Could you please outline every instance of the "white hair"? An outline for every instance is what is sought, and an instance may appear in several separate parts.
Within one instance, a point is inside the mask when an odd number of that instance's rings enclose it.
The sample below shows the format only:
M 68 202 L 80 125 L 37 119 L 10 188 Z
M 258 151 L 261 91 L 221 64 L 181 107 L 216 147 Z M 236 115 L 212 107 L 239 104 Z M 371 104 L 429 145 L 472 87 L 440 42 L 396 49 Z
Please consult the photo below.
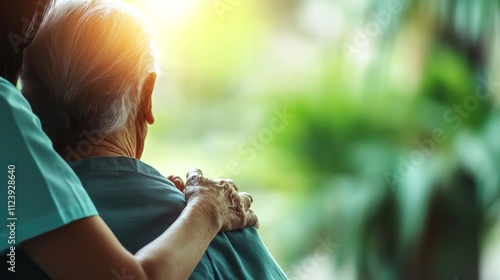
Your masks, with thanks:
M 130 119 L 136 117 L 141 99 L 141 90 L 146 79 L 150 73 L 157 72 L 157 62 L 150 29 L 146 19 L 130 5 L 118 0 L 63 0 L 50 7 L 32 43 L 25 51 L 23 67 L 21 77 L 23 93 L 30 102 L 34 112 L 40 117 L 44 130 L 53 140 L 69 135 L 79 134 L 77 130 L 88 129 L 98 129 L 107 135 L 125 126 Z

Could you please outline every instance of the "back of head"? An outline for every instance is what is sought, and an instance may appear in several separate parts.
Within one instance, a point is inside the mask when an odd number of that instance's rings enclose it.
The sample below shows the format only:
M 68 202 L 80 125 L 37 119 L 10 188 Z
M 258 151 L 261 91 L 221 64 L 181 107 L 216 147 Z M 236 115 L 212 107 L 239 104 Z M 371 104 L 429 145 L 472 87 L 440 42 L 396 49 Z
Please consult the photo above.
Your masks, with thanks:
M 54 143 L 55 148 L 58 149 L 80 138 L 83 131 L 97 129 L 105 135 L 118 130 L 126 125 L 128 121 L 136 116 L 141 97 L 140 92 L 148 74 L 156 71 L 156 63 L 150 30 L 145 19 L 132 7 L 118 0 L 62 0 L 48 10 L 35 38 L 30 46 L 26 49 L 21 78 L 24 94 L 41 121 L 44 129 Z

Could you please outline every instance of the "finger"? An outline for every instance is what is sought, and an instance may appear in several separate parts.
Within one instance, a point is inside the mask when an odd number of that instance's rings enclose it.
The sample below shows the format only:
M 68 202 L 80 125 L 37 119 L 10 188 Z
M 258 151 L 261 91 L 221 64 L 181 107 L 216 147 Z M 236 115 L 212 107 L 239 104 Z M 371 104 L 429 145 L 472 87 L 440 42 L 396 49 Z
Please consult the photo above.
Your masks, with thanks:
M 184 192 L 185 188 L 185 185 L 182 179 L 178 176 L 169 176 L 169 179 L 173 182 L 177 189 L 181 191 L 182 192 Z
M 178 181 L 183 182 L 182 178 L 179 176 L 169 176 L 173 178 L 170 180 L 174 181 Z
M 188 170 L 186 177 L 186 183 L 189 184 L 197 184 L 191 181 L 193 181 L 193 180 L 197 181 L 198 180 L 202 177 L 203 177 L 203 174 L 201 170 L 197 168 L 192 168 Z
M 176 178 L 174 183 L 175 183 L 178 189 L 182 192 L 186 191 L 185 190 L 185 186 L 186 187 L 184 183 L 181 178 Z
M 229 179 L 225 179 L 226 182 L 237 191 L 238 191 L 238 187 L 237 186 L 234 182 L 233 180 Z
M 174 180 L 175 178 L 175 176 L 173 175 L 169 175 L 167 178 L 168 180 L 175 184 Z
M 243 203 L 244 207 L 245 210 L 249 210 L 249 207 L 250 209 L 252 202 L 253 204 L 253 199 L 251 195 L 245 192 L 240 192 L 239 194 L 241 198 L 241 202 Z
M 170 175 L 167 177 L 170 181 L 174 182 L 173 181 L 178 178 L 179 179 L 181 179 L 180 176 Z
M 177 176 L 171 175 L 170 175 L 166 178 L 173 183 L 175 184 L 173 185 L 176 185 L 177 188 L 177 186 L 175 182 L 175 177 Z
M 251 210 L 248 210 L 246 213 L 246 222 L 245 226 L 253 226 L 257 228 L 259 227 L 259 223 L 257 215 Z
M 234 182 L 230 179 L 216 179 L 215 182 L 219 185 L 227 188 L 231 188 L 236 191 L 238 191 L 238 188 Z
M 201 170 L 197 168 L 192 168 L 188 170 L 187 175 L 187 179 L 191 178 L 193 176 L 200 175 L 198 176 L 203 176 L 203 174 Z

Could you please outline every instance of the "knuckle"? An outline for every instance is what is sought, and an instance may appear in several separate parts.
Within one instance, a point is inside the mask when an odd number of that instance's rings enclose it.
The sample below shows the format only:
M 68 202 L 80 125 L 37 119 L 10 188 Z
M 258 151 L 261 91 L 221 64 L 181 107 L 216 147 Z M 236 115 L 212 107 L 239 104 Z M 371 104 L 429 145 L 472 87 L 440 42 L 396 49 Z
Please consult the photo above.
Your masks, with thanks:
M 187 181 L 186 184 L 189 185 L 198 185 L 200 183 L 201 179 L 202 176 L 200 175 L 195 175 L 191 176 Z

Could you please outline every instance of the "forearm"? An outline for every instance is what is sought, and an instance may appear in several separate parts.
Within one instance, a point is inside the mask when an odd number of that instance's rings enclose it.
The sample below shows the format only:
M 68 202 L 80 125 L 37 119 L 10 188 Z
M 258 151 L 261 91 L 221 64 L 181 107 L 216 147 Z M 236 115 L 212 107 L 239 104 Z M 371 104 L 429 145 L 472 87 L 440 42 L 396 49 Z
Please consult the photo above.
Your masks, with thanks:
M 161 235 L 153 241 L 144 247 L 135 255 L 148 277 L 148 279 L 186 279 L 190 276 L 206 250 L 208 246 L 220 229 L 220 224 L 213 218 L 212 214 L 199 203 L 189 203 L 176 221 Z
M 249 205 L 244 205 L 234 186 L 223 184 L 222 180 L 215 181 L 205 178 L 200 171 L 190 173 L 198 176 L 198 180 L 191 180 L 193 185 L 187 184 L 185 191 L 186 199 L 188 204 L 174 224 L 155 240 L 143 248 L 134 256 L 123 247 L 115 236 L 99 216 L 93 216 L 76 220 L 66 225 L 25 241 L 22 245 L 24 250 L 51 279 L 69 279 L 76 280 L 116 278 L 118 274 L 139 280 L 166 279 L 185 279 L 190 276 L 210 243 L 220 230 L 233 230 L 248 226 L 256 225 L 258 221 L 254 213 L 248 209 Z

